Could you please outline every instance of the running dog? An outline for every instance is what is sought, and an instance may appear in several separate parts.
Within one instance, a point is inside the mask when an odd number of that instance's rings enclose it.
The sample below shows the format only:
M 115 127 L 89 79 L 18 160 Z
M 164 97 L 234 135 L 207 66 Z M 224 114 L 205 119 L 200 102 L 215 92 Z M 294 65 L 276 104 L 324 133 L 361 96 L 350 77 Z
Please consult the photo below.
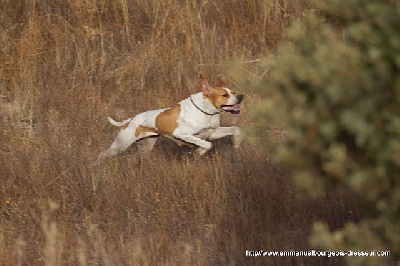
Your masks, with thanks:
M 233 90 L 226 87 L 226 82 L 224 78 L 220 76 L 217 87 L 211 87 L 206 78 L 200 75 L 201 83 L 201 91 L 186 98 L 170 108 L 146 111 L 121 122 L 116 122 L 112 118 L 108 117 L 109 122 L 113 125 L 121 128 L 116 138 L 109 148 L 100 153 L 95 163 L 98 164 L 104 159 L 118 154 L 124 151 L 132 144 L 141 139 L 139 147 L 141 152 L 149 152 L 153 148 L 158 136 L 163 135 L 171 138 L 180 144 L 184 143 L 198 146 L 195 153 L 201 156 L 212 147 L 212 143 L 206 140 L 215 140 L 226 136 L 233 135 L 234 147 L 238 148 L 242 140 L 239 128 L 235 126 L 225 127 L 220 127 L 220 113 L 223 111 L 235 114 L 240 113 L 240 104 L 244 97 L 242 94 L 236 94 Z

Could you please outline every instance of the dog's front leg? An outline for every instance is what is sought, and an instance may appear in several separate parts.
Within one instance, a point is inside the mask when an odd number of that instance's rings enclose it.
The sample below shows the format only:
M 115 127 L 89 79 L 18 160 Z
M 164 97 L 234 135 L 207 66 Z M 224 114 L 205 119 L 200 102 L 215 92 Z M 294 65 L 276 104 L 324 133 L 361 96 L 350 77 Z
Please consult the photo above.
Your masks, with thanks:
M 221 138 L 227 136 L 233 135 L 233 137 L 234 147 L 237 148 L 239 147 L 242 141 L 241 131 L 240 131 L 239 127 L 235 126 L 231 126 L 233 127 L 221 127 L 217 128 L 209 135 L 208 139 L 213 140 Z
M 202 155 L 207 151 L 211 149 L 212 145 L 212 143 L 205 140 L 199 138 L 195 136 L 186 134 L 174 134 L 174 137 L 183 141 L 197 145 L 199 147 L 196 151 L 197 154 L 201 156 Z

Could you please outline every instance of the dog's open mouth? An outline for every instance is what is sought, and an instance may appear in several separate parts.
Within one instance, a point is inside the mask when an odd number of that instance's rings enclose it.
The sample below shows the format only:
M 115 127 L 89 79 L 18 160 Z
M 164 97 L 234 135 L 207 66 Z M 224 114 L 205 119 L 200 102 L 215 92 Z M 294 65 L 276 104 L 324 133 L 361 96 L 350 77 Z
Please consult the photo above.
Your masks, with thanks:
M 227 112 L 234 114 L 239 114 L 240 112 L 240 105 L 238 104 L 234 105 L 225 105 L 221 106 L 221 110 Z

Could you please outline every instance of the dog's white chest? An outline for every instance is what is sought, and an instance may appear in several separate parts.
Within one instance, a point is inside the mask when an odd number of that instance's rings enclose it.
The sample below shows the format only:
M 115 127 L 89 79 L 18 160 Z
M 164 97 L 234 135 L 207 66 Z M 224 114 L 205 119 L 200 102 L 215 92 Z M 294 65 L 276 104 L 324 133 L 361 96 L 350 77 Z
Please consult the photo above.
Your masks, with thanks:
M 179 132 L 184 132 L 188 134 L 199 134 L 209 129 L 216 128 L 220 126 L 220 117 L 219 113 L 211 114 L 206 114 L 198 109 L 188 98 L 180 102 L 181 108 L 181 113 L 178 119 L 178 128 L 175 130 Z M 196 97 L 200 106 L 199 97 Z M 215 109 L 210 111 L 215 112 Z

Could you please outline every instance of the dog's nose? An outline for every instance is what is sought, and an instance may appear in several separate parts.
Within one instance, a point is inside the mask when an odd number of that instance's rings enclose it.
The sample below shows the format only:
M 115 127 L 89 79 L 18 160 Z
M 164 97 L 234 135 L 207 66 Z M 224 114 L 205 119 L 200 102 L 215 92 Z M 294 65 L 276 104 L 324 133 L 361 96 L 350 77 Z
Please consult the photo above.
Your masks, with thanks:
M 238 104 L 241 103 L 242 99 L 243 101 L 244 95 L 243 94 L 239 94 L 235 97 L 237 98 L 237 102 Z

